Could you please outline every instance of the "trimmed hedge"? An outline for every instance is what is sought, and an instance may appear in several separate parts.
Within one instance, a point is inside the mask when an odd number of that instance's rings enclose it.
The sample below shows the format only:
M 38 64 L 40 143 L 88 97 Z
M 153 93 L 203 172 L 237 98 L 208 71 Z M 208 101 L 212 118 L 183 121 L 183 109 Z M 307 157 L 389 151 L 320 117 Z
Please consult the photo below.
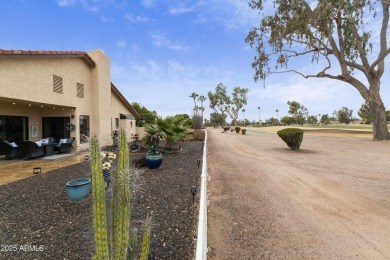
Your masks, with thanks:
M 297 150 L 299 149 L 303 139 L 303 130 L 298 128 L 286 128 L 277 132 L 278 136 L 287 144 L 289 148 L 293 150 Z

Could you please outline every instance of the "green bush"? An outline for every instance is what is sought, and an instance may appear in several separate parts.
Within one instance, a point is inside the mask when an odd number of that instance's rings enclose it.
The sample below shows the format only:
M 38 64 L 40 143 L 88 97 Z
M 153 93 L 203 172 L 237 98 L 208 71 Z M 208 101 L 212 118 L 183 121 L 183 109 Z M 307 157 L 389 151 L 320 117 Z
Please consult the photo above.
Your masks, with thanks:
M 303 130 L 298 128 L 286 128 L 277 132 L 278 135 L 288 146 L 290 148 L 293 150 L 298 150 L 302 142 L 303 138 Z
M 236 133 L 239 133 L 241 129 L 241 127 L 237 126 L 235 128 Z

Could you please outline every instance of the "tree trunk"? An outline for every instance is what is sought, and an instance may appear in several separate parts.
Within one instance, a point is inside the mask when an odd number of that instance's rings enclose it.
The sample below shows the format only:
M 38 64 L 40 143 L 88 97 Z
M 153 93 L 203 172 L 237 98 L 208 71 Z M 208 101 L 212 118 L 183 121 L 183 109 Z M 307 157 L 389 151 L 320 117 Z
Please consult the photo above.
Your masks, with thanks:
M 385 108 L 381 98 L 379 94 L 379 89 L 378 87 L 378 91 L 372 92 L 370 90 L 370 108 L 372 113 L 373 135 L 373 139 L 376 140 L 389 140 L 390 138 L 389 132 L 387 126 L 387 118 Z
M 167 136 L 166 139 L 165 148 L 166 150 L 170 150 L 171 148 L 171 138 Z

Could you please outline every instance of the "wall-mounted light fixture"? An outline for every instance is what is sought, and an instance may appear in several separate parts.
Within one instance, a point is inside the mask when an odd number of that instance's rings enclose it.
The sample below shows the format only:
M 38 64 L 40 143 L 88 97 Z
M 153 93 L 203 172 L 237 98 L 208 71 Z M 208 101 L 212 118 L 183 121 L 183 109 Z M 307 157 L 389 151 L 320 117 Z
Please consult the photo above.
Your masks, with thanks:
M 130 122 L 130 126 L 132 127 L 133 126 L 133 122 L 131 120 Z
M 34 167 L 33 170 L 33 174 L 40 174 L 41 172 L 41 167 Z
M 75 116 L 73 115 L 71 115 L 71 119 L 74 119 Z

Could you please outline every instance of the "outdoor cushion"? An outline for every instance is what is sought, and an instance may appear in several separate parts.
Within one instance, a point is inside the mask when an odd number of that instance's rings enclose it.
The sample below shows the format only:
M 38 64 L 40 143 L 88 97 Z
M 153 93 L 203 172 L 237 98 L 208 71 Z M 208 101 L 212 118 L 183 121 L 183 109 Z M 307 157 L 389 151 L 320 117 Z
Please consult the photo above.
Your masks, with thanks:
M 6 141 L 1 141 L 0 144 L 0 149 L 7 159 L 10 158 L 19 157 L 24 155 L 25 153 L 25 151 L 22 146 L 21 148 L 18 144 L 15 148 L 10 142 Z
M 34 142 L 39 146 L 43 145 L 42 144 L 42 143 L 43 142 L 39 141 Z
M 15 142 L 11 142 L 10 145 L 13 147 L 18 147 L 18 146 Z
M 46 139 L 41 139 L 41 144 L 48 144 L 49 143 L 49 139 L 48 138 Z
M 59 143 L 61 144 L 62 143 L 67 143 L 68 138 L 67 140 L 67 138 L 63 139 L 60 139 Z

